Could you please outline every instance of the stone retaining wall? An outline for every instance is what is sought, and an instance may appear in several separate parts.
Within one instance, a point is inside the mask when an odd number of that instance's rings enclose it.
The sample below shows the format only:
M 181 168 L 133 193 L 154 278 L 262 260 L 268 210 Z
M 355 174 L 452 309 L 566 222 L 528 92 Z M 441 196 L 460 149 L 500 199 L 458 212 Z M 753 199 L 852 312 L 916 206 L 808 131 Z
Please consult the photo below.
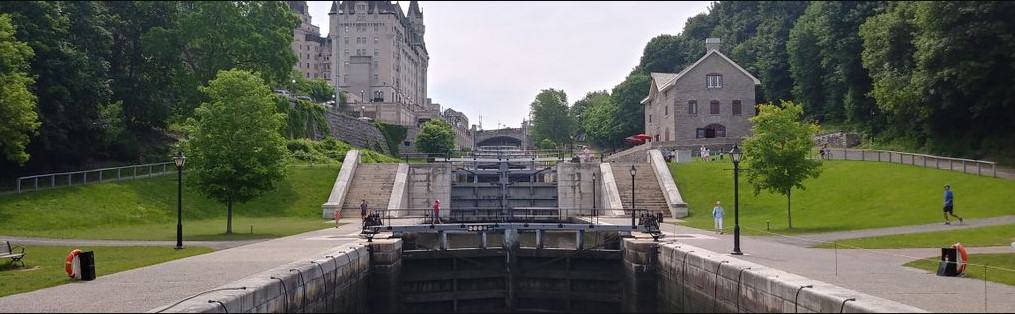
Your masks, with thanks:
M 348 143 L 356 147 L 373 149 L 380 148 L 382 153 L 390 153 L 388 147 L 387 142 L 382 132 L 371 122 L 363 121 L 351 116 L 326 110 L 326 117 L 331 134 L 335 138 Z

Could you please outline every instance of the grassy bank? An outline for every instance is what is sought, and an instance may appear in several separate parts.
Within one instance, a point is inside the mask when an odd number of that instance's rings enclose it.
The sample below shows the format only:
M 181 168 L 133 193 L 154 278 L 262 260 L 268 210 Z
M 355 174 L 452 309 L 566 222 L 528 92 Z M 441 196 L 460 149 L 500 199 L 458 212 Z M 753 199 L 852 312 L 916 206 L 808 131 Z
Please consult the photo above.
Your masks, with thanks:
M 981 279 L 985 278 L 989 281 L 1011 285 L 1015 286 L 1015 253 L 1005 253 L 1001 254 L 973 254 L 969 255 L 969 263 L 978 265 L 968 265 L 965 272 L 966 277 Z M 905 264 L 905 266 L 936 272 L 938 268 L 939 258 L 933 258 L 923 259 Z M 981 265 L 987 265 L 986 269 Z
M 175 175 L 147 179 L 80 186 L 0 197 L 0 235 L 19 236 L 35 236 L 56 238 L 168 240 L 174 239 L 177 211 L 177 184 Z M 236 235 L 225 237 L 226 211 L 225 206 L 201 195 L 194 185 L 184 178 L 183 209 L 184 233 L 191 240 L 235 239 L 280 236 L 329 227 L 320 219 L 320 206 L 328 198 L 340 164 L 309 166 L 295 166 L 289 169 L 288 176 L 276 189 L 246 203 L 234 205 L 234 231 Z M 250 234 L 251 224 L 254 232 Z
M 84 251 L 93 251 L 95 255 L 96 269 L 97 276 L 102 276 L 182 258 L 211 252 L 211 249 L 202 247 L 189 247 L 183 250 L 178 250 L 168 247 L 77 247 L 55 246 L 26 246 L 25 268 L 10 266 L 4 262 L 0 262 L 0 297 L 26 292 L 73 282 L 65 273 L 64 263 L 66 255 L 73 249 L 80 249 Z
M 819 178 L 804 181 L 808 190 L 793 190 L 792 213 L 794 229 L 787 229 L 786 197 L 765 192 L 755 196 L 745 175 L 741 175 L 740 216 L 743 233 L 760 234 L 766 229 L 766 223 L 770 222 L 772 233 L 806 233 L 866 229 L 942 222 L 943 184 L 951 184 L 955 193 L 956 213 L 966 218 L 982 218 L 1015 214 L 1015 206 L 1010 203 L 1011 192 L 1015 190 L 1015 181 L 895 164 L 855 161 L 824 161 L 823 172 Z M 716 200 L 721 200 L 726 211 L 727 225 L 733 225 L 733 176 L 730 162 L 726 160 L 708 163 L 698 161 L 682 164 L 671 164 L 670 169 L 685 201 L 689 203 L 690 213 L 686 223 L 693 227 L 711 229 L 711 208 Z
M 852 239 L 837 242 L 839 248 L 845 248 L 856 247 L 872 249 L 905 248 L 927 248 L 948 247 L 957 242 L 969 247 L 1000 246 L 1008 246 L 1015 241 L 1015 225 L 1000 225 L 994 226 L 948 231 L 919 233 L 890 236 L 886 236 Z M 819 247 L 830 248 L 834 244 L 828 243 Z

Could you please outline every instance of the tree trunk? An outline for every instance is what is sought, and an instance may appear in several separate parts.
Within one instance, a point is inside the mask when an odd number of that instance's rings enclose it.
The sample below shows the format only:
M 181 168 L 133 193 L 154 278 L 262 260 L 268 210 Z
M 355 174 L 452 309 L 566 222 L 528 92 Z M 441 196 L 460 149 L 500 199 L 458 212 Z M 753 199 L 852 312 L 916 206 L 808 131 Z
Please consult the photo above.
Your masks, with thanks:
M 233 203 L 230 199 L 227 203 L 227 225 L 226 234 L 232 234 L 232 215 Z
M 788 229 L 792 229 L 791 205 L 791 189 L 789 189 L 786 194 L 787 196 L 787 204 L 788 224 Z

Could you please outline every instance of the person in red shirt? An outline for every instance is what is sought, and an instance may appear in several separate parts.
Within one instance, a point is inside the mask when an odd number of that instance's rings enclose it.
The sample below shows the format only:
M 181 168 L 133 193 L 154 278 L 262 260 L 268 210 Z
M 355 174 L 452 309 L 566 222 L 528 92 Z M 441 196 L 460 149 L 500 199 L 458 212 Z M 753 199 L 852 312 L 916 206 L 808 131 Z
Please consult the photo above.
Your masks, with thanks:
M 439 200 L 435 200 L 433 207 L 433 213 L 432 224 L 437 223 L 442 223 L 439 216 L 440 212 L 440 204 Z

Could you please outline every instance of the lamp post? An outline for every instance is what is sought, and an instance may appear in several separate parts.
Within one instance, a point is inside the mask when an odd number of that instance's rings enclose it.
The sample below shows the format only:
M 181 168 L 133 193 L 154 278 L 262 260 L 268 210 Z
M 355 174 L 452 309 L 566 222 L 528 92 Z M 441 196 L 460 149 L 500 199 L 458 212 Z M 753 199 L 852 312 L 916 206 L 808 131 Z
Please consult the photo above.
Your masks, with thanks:
M 296 96 L 296 81 L 297 80 L 293 79 L 291 81 L 291 93 L 293 98 L 297 97 Z
M 173 159 L 178 170 L 178 213 L 177 236 L 177 241 L 175 249 L 183 249 L 182 238 L 182 171 L 185 164 L 186 157 L 184 155 L 182 151 L 180 151 L 177 156 L 173 157 Z
M 364 114 L 365 106 L 362 106 L 361 104 L 360 117 L 364 117 Z
M 732 162 L 734 166 L 734 189 L 735 199 L 734 203 L 735 215 L 734 238 L 734 248 L 731 254 L 736 255 L 743 255 L 740 249 L 740 237 L 739 214 L 739 191 L 738 186 L 739 164 L 742 157 L 742 153 L 737 145 L 735 145 L 730 152 Z
M 631 222 L 632 228 L 636 227 L 635 216 L 636 216 L 635 199 L 635 176 L 637 171 L 633 163 L 629 171 L 630 171 L 631 178 L 632 182 L 631 193 L 631 210 L 632 208 Z
M 592 175 L 592 184 L 593 182 L 592 189 L 593 198 L 592 215 L 593 217 L 597 217 L 598 213 L 597 212 L 597 203 L 596 192 L 597 188 L 596 179 L 596 174 L 593 170 Z

